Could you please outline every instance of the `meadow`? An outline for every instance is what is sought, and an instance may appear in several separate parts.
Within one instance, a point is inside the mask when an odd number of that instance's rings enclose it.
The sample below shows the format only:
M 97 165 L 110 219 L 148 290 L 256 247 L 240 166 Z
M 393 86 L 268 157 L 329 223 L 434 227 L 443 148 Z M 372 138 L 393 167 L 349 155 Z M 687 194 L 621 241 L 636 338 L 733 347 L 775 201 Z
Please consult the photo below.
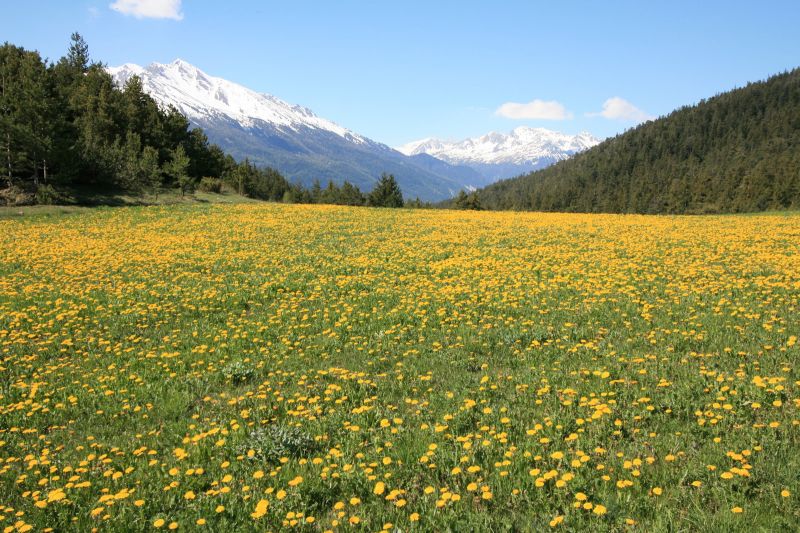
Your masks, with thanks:
M 23 216 L 0 220 L 0 531 L 276 531 L 280 530 L 449 531 L 765 531 L 796 530 L 800 521 L 800 347 L 800 214 L 689 217 L 469 212 L 248 204 L 94 208 L 55 216 Z

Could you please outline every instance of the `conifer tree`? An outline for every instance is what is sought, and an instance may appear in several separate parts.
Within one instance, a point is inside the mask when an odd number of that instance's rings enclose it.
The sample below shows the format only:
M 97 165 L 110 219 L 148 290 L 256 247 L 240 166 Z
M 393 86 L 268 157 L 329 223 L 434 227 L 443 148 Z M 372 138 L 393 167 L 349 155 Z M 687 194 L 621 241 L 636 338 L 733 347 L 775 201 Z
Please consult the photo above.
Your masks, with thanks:
M 40 171 L 47 168 L 46 162 L 51 143 L 49 96 L 47 92 L 45 67 L 38 53 L 25 50 L 6 43 L 0 49 L 0 137 L 5 161 L 4 172 L 7 185 L 11 186 L 16 175 L 24 180 L 29 179 L 38 184 Z
M 343 205 L 360 206 L 365 203 L 365 197 L 358 187 L 352 184 L 348 181 L 344 181 L 341 188 L 340 195 L 341 202 Z
M 375 187 L 370 193 L 368 197 L 368 205 L 378 207 L 390 207 L 394 208 L 403 207 L 404 203 L 402 193 L 396 180 L 392 174 L 383 173 Z
M 182 197 L 189 193 L 193 192 L 195 183 L 194 178 L 188 175 L 189 159 L 182 145 L 178 145 L 172 152 L 170 161 L 166 169 L 167 173 L 174 181 L 178 186 L 181 191 Z
M 322 192 L 321 185 L 319 179 L 315 179 L 310 190 L 310 195 L 312 203 L 321 203 L 322 199 Z

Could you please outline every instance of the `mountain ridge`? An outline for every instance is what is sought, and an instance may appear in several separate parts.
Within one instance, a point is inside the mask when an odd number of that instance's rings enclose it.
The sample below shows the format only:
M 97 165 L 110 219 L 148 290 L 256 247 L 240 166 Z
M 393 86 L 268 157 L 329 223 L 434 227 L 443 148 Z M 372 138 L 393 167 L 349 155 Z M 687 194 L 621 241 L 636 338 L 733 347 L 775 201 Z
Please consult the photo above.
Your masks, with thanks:
M 451 164 L 471 167 L 491 180 L 506 178 L 548 166 L 596 145 L 601 141 L 587 132 L 571 135 L 543 128 L 535 128 L 520 126 L 508 133 L 490 132 L 484 135 L 455 141 L 427 138 L 405 144 L 395 149 L 407 155 L 416 155 L 425 153 Z

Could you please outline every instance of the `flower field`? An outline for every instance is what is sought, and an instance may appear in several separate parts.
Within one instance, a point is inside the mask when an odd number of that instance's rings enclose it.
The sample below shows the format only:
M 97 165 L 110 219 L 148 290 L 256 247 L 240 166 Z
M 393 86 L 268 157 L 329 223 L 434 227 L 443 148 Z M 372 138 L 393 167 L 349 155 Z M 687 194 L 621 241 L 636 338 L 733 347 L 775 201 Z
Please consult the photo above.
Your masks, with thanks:
M 675 531 L 795 530 L 800 514 L 800 215 L 693 217 L 491 213 L 248 204 L 98 209 L 70 215 L 0 220 L 0 531 L 272 531 L 285 530 L 444 531 L 508 530 Z

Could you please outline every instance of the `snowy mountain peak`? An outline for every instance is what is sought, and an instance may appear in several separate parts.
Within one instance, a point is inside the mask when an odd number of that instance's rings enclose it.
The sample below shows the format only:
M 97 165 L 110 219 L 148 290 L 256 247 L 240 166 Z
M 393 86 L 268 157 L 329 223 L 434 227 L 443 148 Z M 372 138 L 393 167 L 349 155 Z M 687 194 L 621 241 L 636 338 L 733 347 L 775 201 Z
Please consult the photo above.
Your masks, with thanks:
M 134 74 L 141 79 L 144 90 L 163 106 L 174 105 L 193 122 L 210 120 L 223 117 L 233 120 L 245 128 L 259 127 L 259 123 L 267 123 L 279 129 L 298 131 L 303 128 L 329 131 L 355 144 L 367 143 L 367 139 L 328 120 L 318 117 L 308 108 L 290 104 L 272 95 L 256 92 L 230 81 L 209 75 L 181 58 L 167 64 L 153 63 L 144 67 L 132 63 L 107 69 L 117 84 L 123 86 Z
M 551 163 L 563 159 L 597 144 L 601 141 L 585 131 L 574 136 L 542 128 L 535 128 L 520 126 L 508 133 L 491 132 L 483 136 L 456 141 L 447 141 L 431 138 L 415 141 L 396 148 L 400 152 L 410 155 L 426 153 L 452 164 L 477 165 L 488 165 L 504 164 L 537 166 L 543 163 Z

